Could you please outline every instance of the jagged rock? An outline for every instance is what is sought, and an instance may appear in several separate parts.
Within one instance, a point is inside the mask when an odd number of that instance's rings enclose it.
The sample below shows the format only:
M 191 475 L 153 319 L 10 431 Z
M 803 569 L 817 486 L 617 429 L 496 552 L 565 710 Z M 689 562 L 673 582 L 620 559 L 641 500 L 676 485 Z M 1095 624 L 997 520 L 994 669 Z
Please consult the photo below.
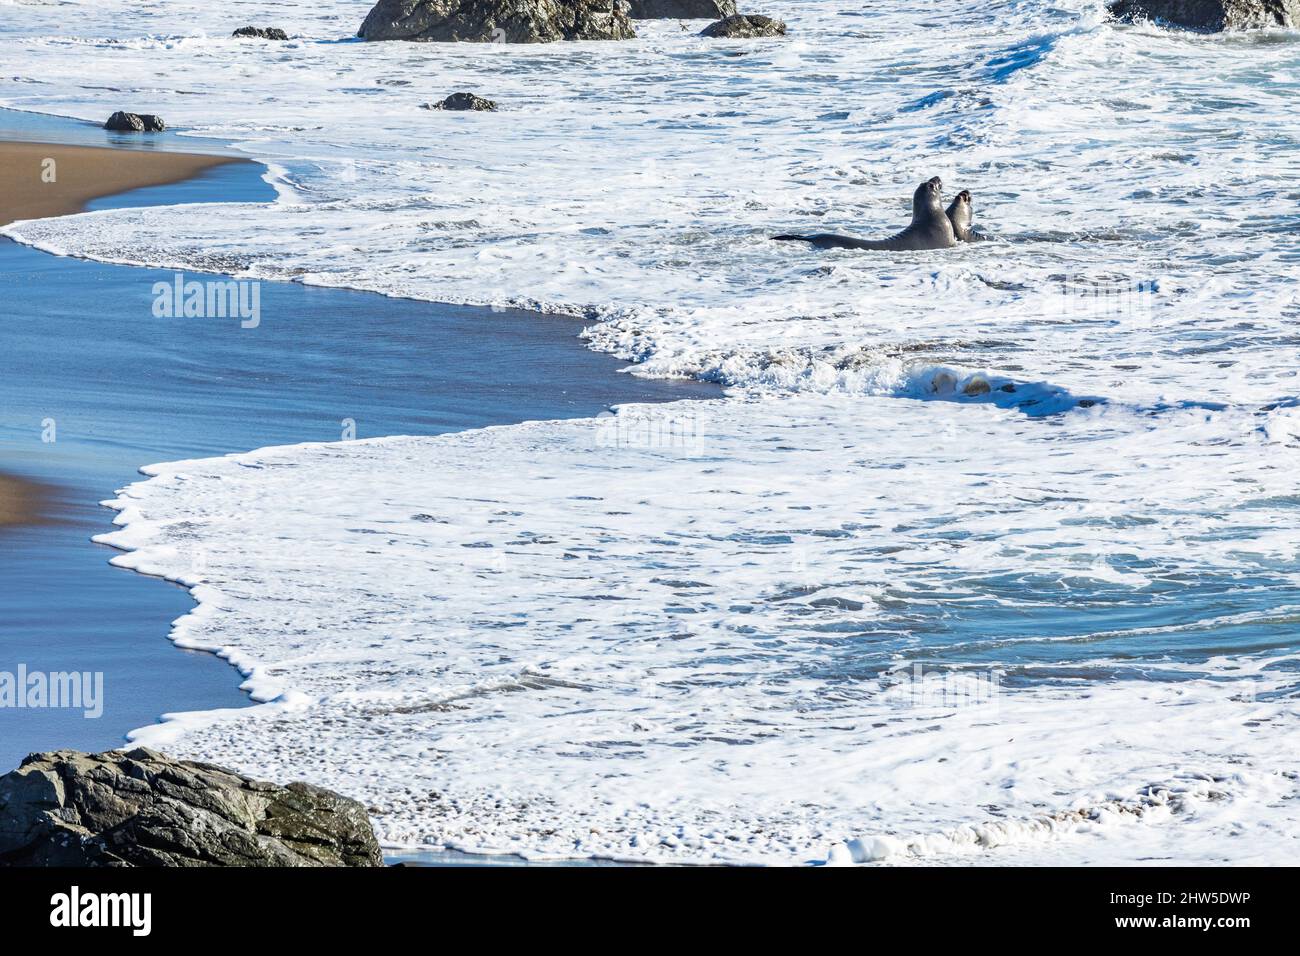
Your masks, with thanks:
M 21 866 L 381 866 L 383 861 L 368 816 L 360 803 L 302 782 L 282 786 L 253 780 L 207 764 L 174 760 L 144 747 L 95 755 L 66 751 L 30 755 L 16 770 L 0 778 L 0 865 Z
M 785 36 L 787 31 L 786 25 L 783 21 L 760 15 L 739 15 L 728 17 L 712 24 L 701 32 L 701 36 L 716 38 L 743 39 L 764 37 Z
M 247 26 L 234 31 L 233 36 L 241 38 L 256 38 L 277 41 L 287 41 L 290 36 L 281 28 L 262 28 Z
M 632 19 L 657 19 L 661 18 L 682 19 L 707 19 L 716 20 L 736 15 L 737 9 L 735 0 L 630 0 L 630 9 L 629 14 Z
M 460 92 L 451 95 L 442 101 L 434 104 L 427 104 L 424 108 L 436 110 L 461 111 L 493 111 L 497 110 L 497 104 L 493 101 L 483 98 L 471 93 Z
M 136 114 L 122 111 L 118 111 L 112 114 L 103 127 L 107 130 L 129 132 L 162 132 L 166 127 L 162 117 L 150 114 Z
M 358 36 L 366 40 L 399 40 L 533 43 L 563 40 L 607 40 L 635 38 L 624 0 L 379 0 L 361 25 Z
M 1300 28 L 1300 0 L 1117 0 L 1109 5 L 1110 14 L 1118 19 L 1132 22 L 1150 20 L 1201 32 L 1215 32 L 1276 27 Z

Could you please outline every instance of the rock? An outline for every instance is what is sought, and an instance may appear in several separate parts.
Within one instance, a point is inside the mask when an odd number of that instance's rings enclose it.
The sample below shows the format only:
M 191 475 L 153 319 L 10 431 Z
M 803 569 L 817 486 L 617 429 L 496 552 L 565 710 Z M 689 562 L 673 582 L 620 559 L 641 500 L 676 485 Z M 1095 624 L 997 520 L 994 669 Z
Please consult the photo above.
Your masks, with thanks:
M 1300 28 L 1300 0 L 1116 0 L 1109 5 L 1110 14 L 1117 19 L 1131 22 L 1148 20 L 1196 31 L 1207 32 L 1283 27 L 1288 28 Z
M 256 38 L 277 41 L 288 41 L 290 36 L 281 28 L 262 28 L 247 26 L 234 31 L 232 36 L 242 38 Z
M 716 20 L 736 15 L 737 11 L 735 0 L 630 0 L 629 16 L 633 19 L 656 19 L 661 18 L 684 19 L 705 19 Z
M 300 782 L 282 786 L 259 782 L 207 764 L 178 761 L 144 748 L 95 755 L 66 751 L 29 755 L 18 769 L 0 778 L 0 866 L 382 866 L 381 854 L 365 809 L 357 802 Z
M 150 114 L 137 114 L 119 111 L 112 114 L 103 127 L 107 130 L 129 132 L 162 132 L 166 127 L 161 117 Z
M 493 101 L 483 98 L 471 93 L 461 92 L 451 95 L 439 103 L 427 105 L 423 108 L 438 110 L 461 111 L 493 111 L 497 110 L 497 104 Z
M 781 36 L 786 35 L 787 27 L 783 21 L 760 15 L 738 15 L 728 17 L 710 25 L 699 34 L 704 37 L 740 39 Z
M 366 40 L 404 40 L 533 43 L 563 40 L 614 40 L 635 38 L 624 0 L 379 0 L 367 16 L 357 35 Z

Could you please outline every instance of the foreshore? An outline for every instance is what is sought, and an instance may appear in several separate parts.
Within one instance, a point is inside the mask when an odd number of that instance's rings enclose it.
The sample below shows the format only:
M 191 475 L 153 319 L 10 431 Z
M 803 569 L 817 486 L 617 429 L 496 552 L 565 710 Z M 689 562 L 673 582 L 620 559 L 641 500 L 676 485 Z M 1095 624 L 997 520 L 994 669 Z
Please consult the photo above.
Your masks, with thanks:
M 247 161 L 236 157 L 179 152 L 12 141 L 0 141 L 0 226 L 22 220 L 65 215 L 82 211 L 89 201 L 146 187 L 178 183 L 220 165 Z M 0 527 L 37 523 L 42 519 L 44 495 L 39 485 L 0 473 Z
M 0 226 L 23 220 L 65 215 L 82 211 L 91 200 L 146 187 L 171 184 L 192 178 L 212 168 L 230 163 L 248 162 L 237 157 L 165 151 L 5 141 L 0 143 Z
M 9 526 L 39 523 L 45 516 L 45 501 L 47 496 L 41 486 L 22 479 L 0 474 L 0 528 Z

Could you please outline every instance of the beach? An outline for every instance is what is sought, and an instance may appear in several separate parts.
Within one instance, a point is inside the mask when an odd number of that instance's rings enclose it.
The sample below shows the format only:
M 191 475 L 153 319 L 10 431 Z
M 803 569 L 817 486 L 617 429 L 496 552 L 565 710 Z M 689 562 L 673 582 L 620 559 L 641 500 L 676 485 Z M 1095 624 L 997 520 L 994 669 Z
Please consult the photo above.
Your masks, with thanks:
M 16 221 L 64 215 L 82 211 L 89 201 L 142 188 L 170 184 L 193 178 L 203 172 L 222 165 L 247 161 L 228 156 L 29 142 L 0 142 L 0 227 Z
M 91 120 L 106 114 L 105 77 L 180 130 L 168 145 L 209 138 L 261 164 L 214 166 L 120 208 L 10 224 L 0 254 L 26 322 L 7 323 L 1 351 L 20 373 L 0 380 L 12 474 L 72 489 L 80 511 L 67 537 L 0 553 L 12 657 L 122 653 L 135 659 L 106 684 L 106 719 L 153 748 L 279 781 L 301 779 L 363 801 L 386 848 L 665 863 L 1126 865 L 1288 862 L 1300 837 L 1296 702 L 1300 413 L 1296 371 L 1295 169 L 1300 36 L 1291 29 L 1208 36 L 1110 20 L 1097 0 L 864 5 L 856 0 L 769 0 L 786 35 L 717 42 L 670 19 L 637 22 L 635 39 L 542 44 L 361 42 L 355 2 L 249 3 L 240 16 L 283 26 L 290 40 L 242 43 L 221 7 L 173 0 L 162 9 L 86 9 L 57 29 L 35 5 L 6 8 L 5 75 L 0 103 Z M 771 240 L 793 232 L 888 237 L 908 222 L 914 189 L 937 178 L 941 206 L 966 189 L 985 241 L 922 249 L 824 250 Z M 200 691 L 149 675 L 165 636 L 234 665 Z M 177 307 L 189 282 L 247 293 L 248 315 Z M 459 113 L 430 106 L 461 89 L 492 98 L 498 110 Z M 57 420 L 59 442 L 40 446 L 39 422 Z M 64 721 L 41 739 L 89 737 Z

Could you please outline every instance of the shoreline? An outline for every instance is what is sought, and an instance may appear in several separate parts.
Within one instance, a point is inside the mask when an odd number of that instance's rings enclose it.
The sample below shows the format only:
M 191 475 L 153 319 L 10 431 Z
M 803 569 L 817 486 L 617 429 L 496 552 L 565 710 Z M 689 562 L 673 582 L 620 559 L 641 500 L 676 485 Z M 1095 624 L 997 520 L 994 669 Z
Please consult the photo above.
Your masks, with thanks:
M 125 147 L 76 145 L 6 139 L 0 139 L 0 227 L 24 220 L 54 217 L 82 212 L 90 202 L 144 188 L 169 185 L 188 180 L 219 166 L 250 161 L 239 157 L 168 151 L 161 152 Z M 45 520 L 50 496 L 42 486 L 12 474 L 0 472 L 0 528 L 38 524 Z
M 85 670 L 106 672 L 105 719 L 91 722 L 60 710 L 24 711 L 24 731 L 0 742 L 0 763 L 9 765 L 28 752 L 67 748 L 93 752 L 125 746 L 127 733 L 159 725 L 169 715 L 249 707 L 252 703 L 236 662 L 181 642 L 169 626 L 196 607 L 188 588 L 169 586 L 150 574 L 125 574 L 109 549 L 90 541 L 113 528 L 101 502 L 138 478 L 142 463 L 220 456 L 284 444 L 341 440 L 344 424 L 355 420 L 358 437 L 443 433 L 525 421 L 594 416 L 616 404 L 717 397 L 721 390 L 705 383 L 654 381 L 618 374 L 627 363 L 585 347 L 578 318 L 389 297 L 368 292 L 270 281 L 261 285 L 262 324 L 251 330 L 220 320 L 177 322 L 152 315 L 153 284 L 172 275 L 155 268 L 56 255 L 22 243 L 0 240 L 0 271 L 13 291 L 10 307 L 30 320 L 7 325 L 5 347 L 24 376 L 0 381 L 0 402 L 14 412 L 0 427 L 0 443 L 16 453 L 1 460 L 4 496 L 24 505 L 7 506 L 22 520 L 37 513 L 28 492 L 45 492 L 52 521 L 0 528 L 0 616 L 15 622 L 2 651 L 34 670 L 57 670 L 71 654 Z M 275 193 L 257 160 L 219 155 L 198 157 L 203 172 L 190 180 L 117 192 L 91 204 L 91 210 L 192 203 L 272 201 Z M 58 443 L 41 444 L 33 425 L 47 416 L 59 421 Z M 103 360 L 104 340 L 116 345 L 112 367 Z M 96 149 L 132 151 L 132 143 Z M 46 123 L 41 138 L 58 139 Z M 473 363 L 449 359 L 473 354 Z
M 147 187 L 170 185 L 190 179 L 219 166 L 250 161 L 237 157 L 107 146 L 92 146 L 26 142 L 6 139 L 0 141 L 0 228 L 22 220 L 47 218 L 83 212 L 87 204 L 95 200 Z

